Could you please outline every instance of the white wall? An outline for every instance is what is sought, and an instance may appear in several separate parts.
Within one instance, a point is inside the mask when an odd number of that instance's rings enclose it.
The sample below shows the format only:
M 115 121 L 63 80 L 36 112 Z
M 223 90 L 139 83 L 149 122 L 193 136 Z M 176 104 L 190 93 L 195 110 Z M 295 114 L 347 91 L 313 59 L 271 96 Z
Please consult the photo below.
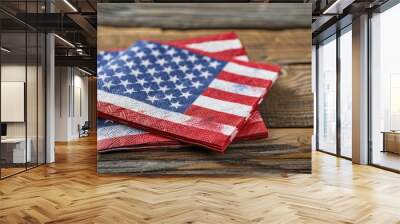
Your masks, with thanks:
M 55 138 L 56 141 L 69 141 L 79 138 L 78 125 L 83 125 L 85 121 L 88 121 L 88 78 L 81 72 L 75 68 L 69 67 L 56 67 L 56 75 L 55 108 L 55 125 L 56 129 Z M 80 104 L 82 108 L 79 108 Z

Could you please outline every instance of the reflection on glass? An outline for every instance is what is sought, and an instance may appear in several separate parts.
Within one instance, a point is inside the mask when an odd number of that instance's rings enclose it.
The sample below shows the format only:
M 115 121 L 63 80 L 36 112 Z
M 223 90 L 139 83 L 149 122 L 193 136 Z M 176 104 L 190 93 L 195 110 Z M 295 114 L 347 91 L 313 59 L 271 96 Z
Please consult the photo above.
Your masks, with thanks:
M 380 14 L 374 15 L 372 19 L 372 51 L 371 98 L 371 119 L 372 123 L 371 127 L 372 137 L 372 163 L 393 169 L 400 170 L 400 107 L 399 103 L 400 89 L 400 66 L 398 54 L 400 51 L 400 33 L 392 27 L 397 27 L 400 20 L 400 5 L 397 5 Z
M 26 137 L 25 101 L 26 77 L 26 36 L 25 32 L 15 32 L 11 33 L 2 33 L 1 38 L 1 46 L 4 47 L 10 51 L 2 51 L 1 64 L 1 121 L 6 130 L 2 137 L 1 144 L 2 177 L 8 176 L 25 170 L 26 162 L 29 162 L 31 158 L 30 143 L 27 144 Z
M 334 37 L 333 40 L 319 46 L 318 51 L 318 109 L 318 149 L 325 151 L 332 153 L 336 153 L 336 41 Z
M 39 165 L 45 163 L 45 61 L 46 57 L 45 48 L 45 35 L 39 32 L 38 37 L 38 74 L 37 79 L 38 87 L 37 85 L 38 95 L 38 106 L 37 104 L 38 110 L 37 112 L 38 116 L 38 121 L 37 125 L 38 131 L 37 142 L 38 152 L 37 161 Z
M 350 158 L 352 157 L 352 34 L 351 30 L 341 35 L 340 40 L 340 70 L 341 68 L 340 77 L 340 109 L 341 133 L 340 131 L 341 137 L 341 145 L 340 149 L 341 151 L 341 155 Z
M 27 149 L 30 150 L 30 159 L 27 164 L 28 169 L 37 165 L 38 152 L 37 135 L 38 130 L 37 129 L 37 108 L 37 96 L 38 98 L 37 92 L 38 66 L 37 68 L 38 58 L 38 52 L 37 45 L 38 37 L 36 32 L 30 32 L 30 30 L 27 34 L 27 80 L 26 85 L 27 91 L 26 100 L 27 108 L 26 106 L 27 116 L 27 141 L 28 145 Z

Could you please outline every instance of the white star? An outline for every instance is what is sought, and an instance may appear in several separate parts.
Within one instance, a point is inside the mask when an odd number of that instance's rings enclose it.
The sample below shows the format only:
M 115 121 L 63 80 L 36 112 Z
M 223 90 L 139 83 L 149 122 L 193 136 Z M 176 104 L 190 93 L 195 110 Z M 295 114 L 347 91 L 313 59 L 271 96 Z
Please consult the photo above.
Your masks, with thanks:
M 120 79 L 124 76 L 125 76 L 125 74 L 121 72 L 118 72 L 114 75 Z
M 154 103 L 154 101 L 159 100 L 156 96 L 147 96 L 147 100 L 151 101 L 151 103 Z
M 147 74 L 148 73 L 152 76 L 154 76 L 157 72 L 155 68 L 151 68 L 147 70 Z
M 171 55 L 169 56 L 174 56 L 172 55 L 176 54 L 176 50 L 173 48 L 169 49 L 167 52 L 166 50 L 166 54 Z
M 114 122 L 111 120 L 105 120 L 104 123 L 109 123 L 113 124 Z
M 152 83 L 153 82 L 157 83 L 157 85 L 161 85 L 159 84 L 163 82 L 163 81 L 161 77 L 153 77 Z
M 158 89 L 164 93 L 170 89 L 166 86 L 163 86 Z
M 177 86 L 176 84 L 176 90 L 177 88 L 180 92 L 181 91 L 186 87 L 182 84 L 178 84 Z
M 156 50 L 152 51 L 151 54 L 155 57 L 157 57 L 161 54 L 160 51 Z
M 185 65 L 183 66 L 179 66 L 179 70 L 180 70 L 184 73 L 186 73 L 188 71 L 188 67 Z
M 201 82 L 199 81 L 195 81 L 197 82 L 192 82 L 192 87 L 196 88 L 196 89 L 200 87 L 201 86 L 202 86 Z
M 168 99 L 170 101 L 174 98 L 176 98 L 171 94 L 166 94 L 164 98 L 164 99 Z
M 183 97 L 187 99 L 191 96 L 191 95 L 193 95 L 188 92 L 182 92 L 181 95 L 181 97 Z
M 107 54 L 103 57 L 104 59 L 104 60 L 108 61 L 112 59 L 112 55 L 111 54 Z
M 176 63 L 177 64 L 179 64 L 182 60 L 183 59 L 179 56 L 175 57 L 173 57 L 172 61 Z
M 130 61 L 131 62 L 127 62 L 126 65 L 128 68 L 132 68 L 135 64 L 134 62 Z
M 146 47 L 152 49 L 156 47 L 157 46 L 153 43 L 148 43 L 147 42 Z
M 147 60 L 143 60 L 142 63 L 143 66 L 147 67 L 152 63 L 150 61 L 146 59 Z
M 135 92 L 133 88 L 129 88 L 131 89 L 126 89 L 125 93 L 129 94 L 133 94 L 131 93 Z
M 98 54 L 100 55 L 104 55 L 105 53 L 105 51 L 99 51 Z
M 139 58 L 141 58 L 145 56 L 146 54 L 143 52 L 141 51 L 139 52 L 135 55 Z
M 97 71 L 97 73 L 99 73 L 103 72 L 103 68 L 104 67 L 98 66 Z
M 128 85 L 132 84 L 133 83 L 129 82 L 129 80 L 122 80 L 121 83 L 126 89 Z
M 150 94 L 148 93 L 152 91 L 153 90 L 149 87 L 145 87 L 144 89 L 143 87 L 143 91 L 147 93 L 148 94 Z
M 206 79 L 209 79 L 207 78 L 213 74 L 209 73 L 211 72 L 205 71 L 203 72 L 202 72 L 200 76 Z
M 176 83 L 178 80 L 178 78 L 175 74 L 173 77 L 172 75 L 169 79 L 169 81 L 174 82 L 172 83 Z
M 211 58 L 204 56 L 203 59 L 208 62 L 211 61 Z
M 126 61 L 125 62 L 129 60 L 129 56 L 125 54 L 124 55 L 120 57 L 120 60 Z
M 189 73 L 185 75 L 185 79 L 193 80 L 192 79 L 196 77 L 192 74 L 194 73 Z
M 136 77 L 138 77 L 141 73 L 139 70 L 135 69 L 134 68 L 131 72 L 131 74 L 135 76 Z
M 194 66 L 194 69 L 201 71 L 199 70 L 203 69 L 204 66 L 200 64 L 198 64 Z
M 136 52 L 140 50 L 141 49 L 137 46 L 135 46 L 130 49 L 131 51 Z
M 164 68 L 164 73 L 165 71 L 168 75 L 169 74 L 174 70 L 170 67 L 168 66 Z
M 166 63 L 167 63 L 165 59 L 163 58 L 159 59 L 155 62 L 158 64 L 161 66 L 162 66 Z
M 182 106 L 178 101 L 176 102 L 171 104 L 171 107 L 173 107 L 177 109 Z
M 210 63 L 209 66 L 213 68 L 217 68 L 220 63 L 216 62 L 218 61 L 214 61 Z
M 103 80 L 104 82 L 105 78 L 107 78 L 107 75 L 103 73 L 99 73 L 97 77 L 97 79 L 102 80 Z
M 113 64 L 108 67 L 112 70 L 115 71 L 120 67 L 116 64 Z
M 109 89 L 113 86 L 114 86 L 114 85 L 111 80 L 107 82 L 104 82 L 103 86 Z
M 187 60 L 193 63 L 197 60 L 197 57 L 194 55 L 190 55 Z
M 138 78 L 137 83 L 143 86 L 146 82 L 147 83 L 148 82 L 144 79 L 139 79 Z

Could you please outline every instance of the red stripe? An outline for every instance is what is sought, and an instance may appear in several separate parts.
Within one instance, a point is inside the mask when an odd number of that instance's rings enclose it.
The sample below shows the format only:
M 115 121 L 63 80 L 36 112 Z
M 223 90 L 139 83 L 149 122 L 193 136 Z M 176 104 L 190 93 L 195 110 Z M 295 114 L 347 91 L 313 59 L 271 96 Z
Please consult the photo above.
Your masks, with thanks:
M 223 80 L 237 83 L 247 85 L 253 86 L 257 87 L 268 88 L 272 85 L 272 81 L 271 80 L 267 80 L 256 78 L 252 78 L 235 74 L 229 72 L 223 71 L 221 71 L 216 78 Z
M 232 136 L 227 136 L 217 132 L 176 123 L 157 118 L 152 117 L 130 110 L 110 104 L 101 102 L 97 102 L 97 110 L 106 114 L 115 121 L 127 123 L 132 126 L 140 129 L 158 134 L 163 136 L 192 144 L 198 145 L 221 152 L 225 151 L 235 134 Z
M 230 125 L 235 127 L 240 125 L 244 121 L 243 117 L 238 116 L 221 112 L 205 108 L 200 106 L 192 105 L 185 111 L 185 114 L 197 117 L 199 117 L 207 121 L 215 122 Z
M 235 142 L 238 141 L 246 140 L 255 139 L 265 138 L 268 137 L 268 130 L 265 125 L 263 121 L 257 121 L 259 122 L 255 122 L 248 124 L 242 128 L 238 134 L 235 139 Z
M 247 122 L 250 123 L 262 121 L 260 122 L 264 122 L 262 117 L 259 111 L 254 111 L 249 118 Z
M 202 95 L 213 98 L 226 101 L 238 103 L 247 105 L 252 106 L 258 102 L 259 98 L 252 97 L 248 96 L 241 95 L 233 93 L 227 92 L 209 87 L 202 93 Z

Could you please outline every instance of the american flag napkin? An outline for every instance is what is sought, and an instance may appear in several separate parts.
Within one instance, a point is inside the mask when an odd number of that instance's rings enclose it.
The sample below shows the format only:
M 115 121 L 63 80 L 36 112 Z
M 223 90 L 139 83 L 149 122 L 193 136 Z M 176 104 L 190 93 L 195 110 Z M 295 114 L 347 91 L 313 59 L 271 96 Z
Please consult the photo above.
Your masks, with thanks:
M 106 152 L 127 149 L 125 148 L 120 148 L 129 146 L 131 149 L 138 147 L 143 148 L 157 146 L 166 146 L 187 145 L 187 144 L 171 139 L 157 135 L 117 122 L 110 120 L 99 118 L 97 120 L 97 148 L 99 152 Z M 234 142 L 245 140 L 264 138 L 268 136 L 268 131 L 261 116 L 258 112 L 254 112 L 250 117 L 243 128 L 239 131 L 238 135 L 234 138 Z
M 127 146 L 135 148 L 138 147 L 147 147 L 165 145 L 179 145 L 183 143 L 170 139 L 159 136 L 118 123 L 110 120 L 106 120 L 99 117 L 97 124 L 97 149 L 102 152 L 119 150 Z M 212 35 L 188 39 L 169 42 L 167 43 L 176 44 L 185 47 L 201 50 L 205 52 L 210 52 L 216 55 L 220 55 L 234 58 L 239 60 L 248 61 L 247 54 L 242 44 L 236 34 L 232 32 Z M 258 111 L 254 111 L 244 126 L 239 132 L 234 141 L 247 140 L 263 138 L 268 137 L 268 131 L 262 118 Z M 120 49 L 116 49 L 112 50 L 99 52 L 97 59 L 97 65 L 99 68 L 105 66 L 109 63 L 123 51 Z
M 182 48 L 177 45 L 145 41 L 139 41 L 119 56 L 98 75 L 98 111 L 105 117 L 174 139 L 202 146 L 219 151 L 224 151 L 228 146 L 272 85 L 278 77 L 279 67 L 275 66 L 236 61 L 221 57 Z

